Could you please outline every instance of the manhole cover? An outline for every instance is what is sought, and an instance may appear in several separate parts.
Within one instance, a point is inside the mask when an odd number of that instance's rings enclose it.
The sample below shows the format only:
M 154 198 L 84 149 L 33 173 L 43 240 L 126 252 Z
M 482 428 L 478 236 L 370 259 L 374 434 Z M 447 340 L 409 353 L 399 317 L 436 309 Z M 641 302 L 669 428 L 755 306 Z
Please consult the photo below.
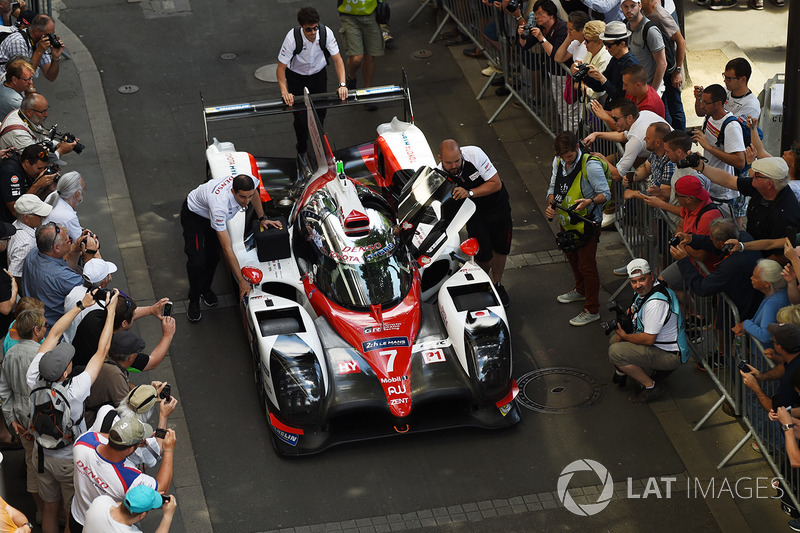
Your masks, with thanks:
M 523 406 L 534 411 L 552 414 L 562 414 L 595 404 L 599 401 L 602 395 L 602 389 L 595 379 L 579 370 L 570 368 L 558 367 L 537 370 L 526 374 L 517 380 L 520 392 L 516 400 Z
M 238 56 L 234 53 L 224 53 L 219 57 L 224 60 L 231 60 L 236 58 Z
M 413 57 L 422 59 L 423 58 L 428 58 L 432 56 L 433 52 L 430 50 L 424 49 L 423 49 L 415 51 L 412 55 Z
M 132 94 L 138 92 L 139 88 L 137 86 L 133 85 L 124 85 L 120 87 L 119 87 L 118 91 L 123 94 Z
M 277 68 L 277 63 L 271 63 L 258 68 L 254 73 L 254 76 L 261 81 L 275 83 L 277 82 L 277 76 L 276 72 Z

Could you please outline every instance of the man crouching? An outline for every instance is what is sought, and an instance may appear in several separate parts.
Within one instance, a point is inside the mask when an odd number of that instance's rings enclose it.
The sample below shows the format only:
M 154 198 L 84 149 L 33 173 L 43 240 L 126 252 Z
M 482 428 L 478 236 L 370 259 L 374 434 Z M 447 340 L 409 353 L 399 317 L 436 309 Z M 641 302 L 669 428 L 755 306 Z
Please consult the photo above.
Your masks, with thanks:
M 614 382 L 623 387 L 628 375 L 644 387 L 641 391 L 629 397 L 630 401 L 637 404 L 648 403 L 663 394 L 664 390 L 644 369 L 658 370 L 661 375 L 671 372 L 688 359 L 689 352 L 684 329 L 684 321 L 677 298 L 674 292 L 656 279 L 652 273 L 648 262 L 643 259 L 634 259 L 627 266 L 628 277 L 636 296 L 632 305 L 628 312 L 633 321 L 633 333 L 627 333 L 620 324 L 610 340 L 609 359 L 615 370 Z

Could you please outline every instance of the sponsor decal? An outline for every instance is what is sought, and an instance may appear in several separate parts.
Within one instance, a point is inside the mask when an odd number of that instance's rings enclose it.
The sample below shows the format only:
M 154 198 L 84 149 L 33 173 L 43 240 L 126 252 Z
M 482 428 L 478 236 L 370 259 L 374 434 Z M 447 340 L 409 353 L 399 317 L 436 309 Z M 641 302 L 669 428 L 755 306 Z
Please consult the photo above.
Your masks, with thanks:
M 413 228 L 413 224 L 409 222 L 405 221 L 402 224 L 402 229 L 405 230 L 409 230 Z
M 443 350 L 439 349 L 424 351 L 422 353 L 423 360 L 425 364 L 428 364 L 441 362 L 445 362 L 446 360 Z
M 389 378 L 381 378 L 380 380 L 382 384 L 395 383 L 407 380 L 409 379 L 409 375 L 404 375 L 400 376 L 397 376 Z
M 344 374 L 361 373 L 360 368 L 357 361 L 351 360 L 344 361 L 338 361 L 337 366 L 338 374 L 342 375 Z
M 505 416 L 511 411 L 513 402 L 509 402 L 501 407 L 499 409 L 502 416 Z
M 413 163 L 415 163 L 417 159 L 410 141 L 407 134 L 404 132 L 400 134 L 403 142 L 405 151 L 408 158 L 409 163 L 412 163 L 412 166 L 414 166 Z
M 364 334 L 375 333 L 385 331 L 399 330 L 401 325 L 398 323 L 385 323 L 380 326 L 368 326 L 364 328 Z
M 294 434 L 289 433 L 279 429 L 273 426 L 272 429 L 278 438 L 282 441 L 294 447 L 296 447 L 299 440 L 299 436 Z
M 226 192 L 227 186 L 233 182 L 234 178 L 233 174 L 223 181 L 214 189 L 213 194 L 218 195 L 222 193 Z M 233 161 L 229 161 L 232 170 L 236 170 L 233 165 Z
M 405 397 L 401 398 L 396 398 L 390 399 L 389 404 L 390 405 L 397 405 L 409 403 L 409 398 Z
M 386 247 L 382 248 L 371 253 L 366 255 L 365 258 L 366 261 L 372 261 L 380 258 L 384 256 L 389 254 L 395 247 L 395 243 L 389 243 Z
M 389 347 L 409 347 L 409 341 L 408 337 L 392 337 L 390 338 L 379 339 L 362 342 L 362 348 L 363 352 L 367 352 L 381 349 Z
M 19 182 L 19 178 L 16 176 L 12 176 L 10 180 L 11 183 L 14 184 L 18 183 Z
M 246 110 L 251 108 L 250 104 L 236 104 L 221 106 L 212 107 L 208 107 L 204 110 L 207 114 L 211 113 L 215 113 L 227 111 Z
M 470 318 L 473 319 L 479 318 L 486 317 L 490 316 L 490 313 L 486 310 L 481 310 L 477 311 L 474 311 L 470 312 Z
M 405 383 L 397 386 L 389 386 L 387 389 L 387 395 L 394 396 L 408 393 L 408 387 Z
M 418 258 L 418 264 L 422 267 L 423 267 L 431 263 L 431 258 L 428 256 L 423 255 Z
M 341 254 L 332 250 L 328 255 L 332 259 L 336 261 L 345 262 L 353 262 L 357 263 L 361 262 L 361 257 L 353 255 Z
M 358 252 L 380 250 L 383 246 L 381 242 L 376 243 L 364 246 L 345 246 L 342 248 L 342 252 Z
M 91 468 L 80 460 L 75 463 L 78 471 L 91 480 L 93 484 L 105 491 L 110 488 L 107 482 L 103 481 L 98 475 L 93 472 Z

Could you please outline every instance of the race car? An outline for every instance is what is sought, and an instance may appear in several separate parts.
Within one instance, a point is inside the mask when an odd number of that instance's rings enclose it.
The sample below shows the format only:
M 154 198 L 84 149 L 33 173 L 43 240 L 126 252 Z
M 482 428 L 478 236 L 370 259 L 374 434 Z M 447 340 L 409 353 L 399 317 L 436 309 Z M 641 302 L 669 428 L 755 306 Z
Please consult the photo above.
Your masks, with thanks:
M 494 428 L 511 426 L 521 419 L 514 399 L 519 390 L 512 376 L 511 339 L 507 317 L 489 276 L 472 261 L 478 245 L 472 238 L 460 244 L 459 233 L 476 208 L 471 200 L 452 199 L 453 182 L 439 169 L 423 133 L 414 125 L 408 86 L 404 84 L 355 91 L 344 104 L 323 95 L 304 96 L 312 150 L 305 159 L 258 157 L 236 149 L 232 142 L 207 141 L 207 166 L 210 179 L 245 173 L 259 177 L 261 200 L 286 212 L 284 229 L 261 230 L 251 210 L 239 213 L 227 223 L 235 255 L 252 289 L 241 303 L 259 395 L 266 413 L 275 450 L 284 455 L 312 454 L 339 443 L 459 426 Z M 405 117 L 378 126 L 376 141 L 333 152 L 317 118 L 316 106 L 345 106 L 401 100 L 405 105 Z M 223 119 L 286 112 L 280 100 L 204 108 L 204 122 Z

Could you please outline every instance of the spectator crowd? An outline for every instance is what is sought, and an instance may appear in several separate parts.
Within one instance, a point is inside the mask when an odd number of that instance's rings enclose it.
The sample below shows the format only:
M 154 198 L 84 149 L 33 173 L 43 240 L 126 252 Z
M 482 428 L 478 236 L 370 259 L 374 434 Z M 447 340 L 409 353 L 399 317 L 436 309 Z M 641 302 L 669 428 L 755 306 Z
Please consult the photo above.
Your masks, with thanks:
M 25 0 L 18 3 L 0 2 L 5 30 L 0 47 L 0 195 L 0 260 L 5 268 L 0 275 L 0 334 L 2 338 L 0 377 L 0 449 L 24 451 L 24 478 L 32 502 L 13 502 L 36 511 L 30 518 L 11 504 L 0 500 L 0 531 L 30 532 L 35 528 L 50 533 L 65 531 L 82 532 L 139 531 L 134 527 L 153 509 L 164 508 L 159 533 L 168 531 L 178 503 L 169 493 L 173 475 L 173 457 L 177 439 L 167 420 L 178 404 L 166 382 L 134 386 L 129 374 L 154 369 L 164 360 L 175 332 L 175 320 L 163 312 L 168 299 L 140 308 L 134 298 L 112 288 L 112 276 L 118 266 L 102 257 L 101 237 L 81 224 L 77 209 L 84 199 L 86 184 L 79 172 L 61 172 L 65 155 L 83 150 L 78 138 L 46 127 L 50 106 L 40 88 L 47 92 L 58 77 L 65 50 L 52 17 L 27 10 Z M 161 323 L 162 338 L 148 355 L 144 340 L 130 330 L 135 320 L 149 315 Z M 157 469 L 154 476 L 143 473 L 145 468 Z

